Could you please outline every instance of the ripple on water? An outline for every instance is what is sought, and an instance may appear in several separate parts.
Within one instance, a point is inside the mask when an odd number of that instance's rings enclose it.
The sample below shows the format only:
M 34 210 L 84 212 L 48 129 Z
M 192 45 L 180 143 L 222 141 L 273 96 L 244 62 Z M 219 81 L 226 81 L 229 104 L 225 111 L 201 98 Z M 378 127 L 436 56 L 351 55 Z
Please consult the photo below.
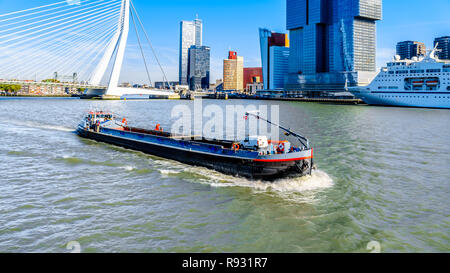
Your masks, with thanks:
M 28 204 L 25 205 L 19 206 L 17 209 L 17 211 L 31 210 L 39 208 L 42 208 L 34 205 Z
M 61 199 L 60 199 L 53 202 L 53 204 L 61 204 L 71 202 L 77 200 L 77 198 L 71 197 L 66 197 Z
M 61 161 L 69 165 L 83 165 L 96 166 L 113 167 L 121 169 L 128 171 L 132 171 L 136 169 L 134 166 L 127 165 L 123 165 L 123 163 L 119 163 L 108 161 L 99 161 L 89 160 L 81 158 L 68 156 L 64 156 L 61 158 L 57 158 L 58 161 Z
M 154 170 L 146 168 L 142 168 L 140 169 L 134 169 L 135 173 L 139 175 L 144 175 L 149 174 L 154 172 Z
M 18 126 L 42 130 L 50 130 L 64 132 L 74 132 L 74 129 L 72 128 L 61 126 L 48 124 L 40 122 L 29 121 L 17 120 L 8 120 L 7 123 L 12 124 Z

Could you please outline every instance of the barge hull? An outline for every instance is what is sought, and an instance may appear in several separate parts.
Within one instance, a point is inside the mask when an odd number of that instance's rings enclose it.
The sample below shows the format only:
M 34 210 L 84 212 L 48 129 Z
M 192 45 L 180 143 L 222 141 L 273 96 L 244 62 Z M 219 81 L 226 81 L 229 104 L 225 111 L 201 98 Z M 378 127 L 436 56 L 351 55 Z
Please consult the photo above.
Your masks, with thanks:
M 78 129 L 77 132 L 79 136 L 97 141 L 115 145 L 157 156 L 196 166 L 200 166 L 215 170 L 229 175 L 246 177 L 246 178 L 272 181 L 276 179 L 288 177 L 296 177 L 311 174 L 312 166 L 312 158 L 298 159 L 294 161 L 278 161 L 274 162 L 256 161 L 252 159 L 247 159 L 228 157 L 222 157 L 211 154 L 200 153 L 193 151 L 176 149 L 147 142 L 142 142 L 107 134 L 99 133 L 92 131 Z

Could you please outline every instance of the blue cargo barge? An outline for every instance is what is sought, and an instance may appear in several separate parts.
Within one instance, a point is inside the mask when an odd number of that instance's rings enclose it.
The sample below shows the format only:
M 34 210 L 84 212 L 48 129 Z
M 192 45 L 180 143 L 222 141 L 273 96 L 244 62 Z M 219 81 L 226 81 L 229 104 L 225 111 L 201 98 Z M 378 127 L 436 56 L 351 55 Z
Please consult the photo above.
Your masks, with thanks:
M 291 143 L 287 141 L 271 141 L 262 136 L 251 137 L 241 142 L 207 139 L 202 137 L 175 135 L 161 130 L 158 125 L 152 130 L 130 127 L 125 119 L 117 119 L 113 114 L 101 112 L 90 112 L 79 125 L 77 131 L 79 136 L 139 151 L 157 156 L 174 160 L 187 164 L 206 167 L 226 174 L 246 177 L 251 179 L 272 180 L 284 177 L 301 176 L 310 174 L 313 166 L 313 149 L 309 147 L 308 140 L 290 131 L 289 134 L 300 137 L 300 147 L 291 147 Z

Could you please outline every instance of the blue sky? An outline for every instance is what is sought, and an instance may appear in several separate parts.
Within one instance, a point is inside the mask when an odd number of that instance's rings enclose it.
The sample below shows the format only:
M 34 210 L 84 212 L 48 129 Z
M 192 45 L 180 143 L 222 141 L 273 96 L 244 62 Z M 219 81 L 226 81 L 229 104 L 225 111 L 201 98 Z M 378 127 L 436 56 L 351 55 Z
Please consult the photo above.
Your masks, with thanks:
M 285 0 L 144 0 L 133 0 L 135 5 L 143 20 L 150 37 L 171 80 L 177 80 L 178 69 L 179 25 L 180 20 L 193 20 L 197 14 L 204 24 L 203 43 L 211 47 L 211 55 L 212 81 L 222 77 L 222 61 L 226 56 L 229 49 L 238 51 L 239 55 L 244 56 L 245 66 L 260 66 L 260 59 L 258 35 L 258 27 L 265 27 L 281 32 L 286 32 L 285 27 L 286 16 L 285 14 L 286 4 Z M 394 55 L 396 42 L 404 40 L 416 40 L 425 42 L 427 47 L 431 47 L 435 37 L 439 36 L 450 35 L 450 18 L 447 14 L 450 10 L 450 0 L 434 0 L 430 1 L 416 0 L 383 0 L 383 20 L 377 23 L 377 65 L 381 66 Z M 145 73 L 139 57 L 137 49 L 136 39 L 132 33 L 129 42 L 129 48 L 122 75 L 122 81 L 145 82 Z M 53 3 L 60 0 L 0 0 L 0 9 L 2 13 Z M 161 80 L 162 77 L 154 61 L 150 61 L 153 80 Z

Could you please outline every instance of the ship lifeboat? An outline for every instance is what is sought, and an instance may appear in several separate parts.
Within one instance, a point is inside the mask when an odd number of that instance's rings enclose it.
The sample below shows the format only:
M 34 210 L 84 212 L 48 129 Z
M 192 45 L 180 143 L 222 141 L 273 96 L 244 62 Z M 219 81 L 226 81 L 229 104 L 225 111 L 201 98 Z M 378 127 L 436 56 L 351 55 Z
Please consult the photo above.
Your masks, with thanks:
M 438 85 L 438 81 L 436 80 L 430 80 L 426 82 L 427 86 L 437 86 Z
M 415 86 L 421 86 L 425 83 L 424 82 L 423 80 L 416 80 L 412 81 L 412 84 Z

